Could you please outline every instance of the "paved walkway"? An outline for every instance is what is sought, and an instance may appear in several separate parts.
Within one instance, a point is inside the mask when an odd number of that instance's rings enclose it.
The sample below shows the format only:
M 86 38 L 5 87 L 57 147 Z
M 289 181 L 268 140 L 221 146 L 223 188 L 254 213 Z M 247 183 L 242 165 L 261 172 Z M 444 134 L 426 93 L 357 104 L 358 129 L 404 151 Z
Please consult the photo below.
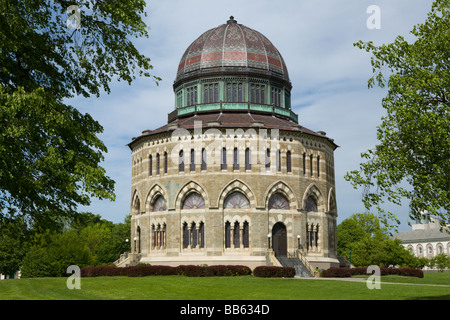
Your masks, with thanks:
M 341 281 L 362 282 L 367 282 L 367 279 L 359 278 L 344 278 L 346 277 L 340 278 L 321 278 L 307 277 L 303 277 L 295 276 L 296 279 L 317 280 L 334 280 Z M 385 284 L 407 285 L 431 286 L 443 287 L 447 287 L 450 288 L 450 285 L 430 284 L 407 283 L 389 282 L 385 282 L 381 281 L 380 283 L 384 285 Z

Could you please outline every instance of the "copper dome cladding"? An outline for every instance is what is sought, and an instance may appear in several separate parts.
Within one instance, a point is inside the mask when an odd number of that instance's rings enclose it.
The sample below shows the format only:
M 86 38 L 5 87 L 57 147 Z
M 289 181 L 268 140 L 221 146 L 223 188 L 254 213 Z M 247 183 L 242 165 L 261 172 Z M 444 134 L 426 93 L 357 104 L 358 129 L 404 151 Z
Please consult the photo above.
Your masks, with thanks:
M 206 31 L 189 46 L 182 57 L 178 68 L 177 77 L 175 82 L 198 71 L 213 70 L 220 68 L 237 67 L 266 74 L 274 75 L 290 83 L 286 65 L 280 53 L 267 37 L 261 33 L 236 22 L 232 16 L 227 23 Z

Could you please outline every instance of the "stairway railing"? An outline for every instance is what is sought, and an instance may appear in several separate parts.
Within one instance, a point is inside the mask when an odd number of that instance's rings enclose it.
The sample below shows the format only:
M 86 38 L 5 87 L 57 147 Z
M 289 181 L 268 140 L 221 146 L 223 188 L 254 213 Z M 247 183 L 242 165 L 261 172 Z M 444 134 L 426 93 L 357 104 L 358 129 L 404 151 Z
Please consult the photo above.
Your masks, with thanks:
M 311 274 L 313 276 L 315 275 L 315 271 L 314 269 L 306 258 L 301 252 L 300 250 L 296 250 L 296 254 L 299 260 L 301 261 Z

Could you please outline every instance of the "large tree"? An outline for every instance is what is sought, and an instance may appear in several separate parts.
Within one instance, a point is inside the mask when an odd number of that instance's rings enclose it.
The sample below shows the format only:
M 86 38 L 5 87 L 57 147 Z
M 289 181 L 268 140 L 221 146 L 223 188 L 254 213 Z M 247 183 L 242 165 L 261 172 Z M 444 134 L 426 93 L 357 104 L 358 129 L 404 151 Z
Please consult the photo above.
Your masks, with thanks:
M 80 0 L 76 2 L 60 0 L 0 0 L 0 216 L 13 217 L 19 215 L 26 217 L 28 222 L 48 224 L 54 222 L 59 215 L 73 215 L 78 205 L 89 205 L 91 197 L 114 200 L 114 181 L 107 176 L 104 168 L 100 165 L 107 149 L 97 135 L 103 131 L 103 127 L 88 114 L 82 114 L 74 107 L 66 105 L 66 100 L 78 95 L 86 97 L 93 95 L 99 96 L 102 91 L 110 92 L 109 84 L 113 79 L 124 80 L 130 83 L 138 76 L 152 77 L 149 72 L 152 68 L 150 59 L 141 54 L 131 41 L 133 37 L 148 37 L 147 27 L 143 20 L 145 0 Z M 153 77 L 156 82 L 160 79 Z
M 440 217 L 443 222 L 449 221 L 450 201 L 450 36 L 450 0 L 436 0 L 425 22 L 414 27 L 411 32 L 416 38 L 411 44 L 399 35 L 392 44 L 376 46 L 371 42 L 364 43 L 360 41 L 354 45 L 372 54 L 373 75 L 369 80 L 369 88 L 377 84 L 381 87 L 387 86 L 388 92 L 382 103 L 386 113 L 377 129 L 377 137 L 379 144 L 361 155 L 367 161 L 360 165 L 360 170 L 350 171 L 345 178 L 352 183 L 355 188 L 363 187 L 363 202 L 368 210 L 375 207 L 388 225 L 393 221 L 399 225 L 399 219 L 393 214 L 384 210 L 383 203 L 387 201 L 400 205 L 402 199 L 408 199 L 410 206 L 410 218 L 417 220 L 421 218 L 421 213 Z

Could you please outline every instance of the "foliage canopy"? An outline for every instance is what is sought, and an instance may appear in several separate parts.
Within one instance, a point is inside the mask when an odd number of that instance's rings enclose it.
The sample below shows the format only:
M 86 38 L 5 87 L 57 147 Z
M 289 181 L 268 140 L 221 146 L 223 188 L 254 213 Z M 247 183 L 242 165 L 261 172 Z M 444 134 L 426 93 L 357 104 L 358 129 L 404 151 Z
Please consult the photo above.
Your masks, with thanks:
M 375 206 L 384 221 L 388 225 L 392 219 L 399 225 L 398 217 L 382 209 L 382 204 L 387 201 L 400 205 L 402 199 L 407 198 L 410 203 L 410 219 L 419 220 L 422 213 L 440 217 L 443 223 L 449 220 L 450 202 L 450 99 L 449 95 L 450 83 L 450 0 L 436 0 L 425 22 L 414 27 L 411 32 L 416 38 L 415 42 L 409 43 L 399 35 L 392 44 L 376 46 L 371 42 L 364 43 L 360 41 L 354 45 L 372 54 L 371 62 L 374 73 L 368 83 L 370 88 L 376 84 L 382 87 L 388 86 L 388 93 L 381 103 L 386 112 L 377 130 L 378 145 L 361 155 L 367 161 L 360 164 L 360 169 L 349 172 L 345 177 L 355 188 L 363 187 L 363 201 L 367 210 Z M 391 74 L 386 81 L 386 72 Z

